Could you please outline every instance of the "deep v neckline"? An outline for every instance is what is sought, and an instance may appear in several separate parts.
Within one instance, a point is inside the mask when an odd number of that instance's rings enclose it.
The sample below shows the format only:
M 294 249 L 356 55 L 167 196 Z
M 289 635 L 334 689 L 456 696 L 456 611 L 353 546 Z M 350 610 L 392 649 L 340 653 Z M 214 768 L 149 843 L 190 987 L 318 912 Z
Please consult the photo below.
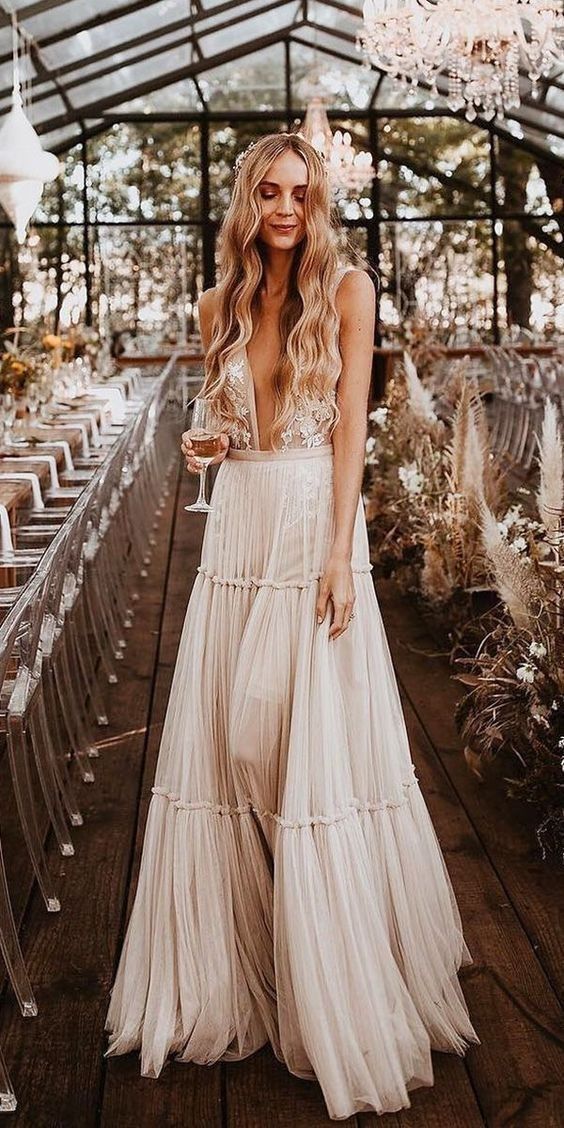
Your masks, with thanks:
M 251 424 L 251 438 L 254 439 L 253 445 L 253 449 L 261 451 L 258 419 L 256 389 L 255 383 L 248 353 L 247 344 L 241 345 L 248 388 L 248 401 L 250 410 Z M 337 288 L 344 274 L 348 271 L 355 268 L 348 266 L 338 268 Z M 264 448 L 267 452 L 273 448 Z
M 260 441 L 256 394 L 256 388 L 253 375 L 246 344 L 241 347 L 242 349 L 245 366 L 246 377 L 249 390 L 248 398 L 249 402 L 251 417 L 251 435 L 254 440 L 253 444 L 254 448 L 259 451 L 263 449 L 260 445 Z M 264 448 L 268 451 L 272 448 Z

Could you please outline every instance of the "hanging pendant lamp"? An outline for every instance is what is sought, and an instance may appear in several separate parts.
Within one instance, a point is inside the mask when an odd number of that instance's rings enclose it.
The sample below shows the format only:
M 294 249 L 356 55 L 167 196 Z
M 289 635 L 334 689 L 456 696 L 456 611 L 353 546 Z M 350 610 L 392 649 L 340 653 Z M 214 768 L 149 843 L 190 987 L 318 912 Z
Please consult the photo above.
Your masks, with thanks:
M 13 17 L 13 35 L 14 53 L 12 107 L 0 127 L 0 202 L 15 227 L 19 244 L 25 241 L 28 224 L 40 200 L 45 184 L 55 179 L 61 168 L 58 157 L 42 148 L 39 137 L 24 111 L 20 89 L 18 55 L 17 24 Z

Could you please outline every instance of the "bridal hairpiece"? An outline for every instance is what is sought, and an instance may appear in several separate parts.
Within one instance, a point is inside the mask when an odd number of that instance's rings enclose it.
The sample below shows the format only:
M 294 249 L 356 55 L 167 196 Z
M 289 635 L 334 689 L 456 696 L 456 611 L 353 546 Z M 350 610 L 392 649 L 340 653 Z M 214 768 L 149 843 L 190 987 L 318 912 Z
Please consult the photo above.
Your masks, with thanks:
M 252 140 L 246 149 L 239 153 L 235 160 L 234 165 L 234 175 L 235 181 L 239 174 L 241 166 L 246 157 L 250 151 L 254 148 L 256 144 L 256 140 Z
M 237 180 L 240 170 L 242 164 L 251 150 L 254 148 L 257 142 L 256 140 L 252 140 L 246 148 L 238 154 L 234 162 L 234 180 Z M 325 152 L 322 150 L 316 149 L 324 167 L 326 174 L 328 174 L 328 164 Z

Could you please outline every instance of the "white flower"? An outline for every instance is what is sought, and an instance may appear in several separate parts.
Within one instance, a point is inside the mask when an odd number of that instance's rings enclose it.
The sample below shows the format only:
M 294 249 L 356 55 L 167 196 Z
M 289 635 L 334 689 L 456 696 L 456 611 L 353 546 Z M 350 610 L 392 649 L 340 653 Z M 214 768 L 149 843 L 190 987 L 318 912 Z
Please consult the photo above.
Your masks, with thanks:
M 545 657 L 547 653 L 546 647 L 541 643 L 537 643 L 533 641 L 529 647 L 529 654 L 534 657 L 539 658 Z
M 563 736 L 559 738 L 558 746 L 559 750 L 563 750 L 564 748 L 564 736 Z
M 385 429 L 388 421 L 388 407 L 379 407 L 369 413 L 368 418 L 371 422 L 384 429 Z
M 506 523 L 501 521 L 497 523 L 497 527 L 500 534 L 504 539 L 507 537 L 508 531 L 508 527 Z
M 562 757 L 561 760 L 561 767 L 564 772 L 564 757 Z
M 516 669 L 516 675 L 519 680 L 531 684 L 534 682 L 536 669 L 531 663 L 526 663 Z
M 371 454 L 374 450 L 376 446 L 376 440 L 374 436 L 369 436 L 366 441 L 366 453 Z
M 424 481 L 424 477 L 418 469 L 416 461 L 404 466 L 398 467 L 398 475 L 401 482 L 408 493 L 413 494 L 418 494 L 422 492 Z
M 510 507 L 506 513 L 503 519 L 504 522 L 509 528 L 515 524 L 520 522 L 521 518 L 521 507 L 518 505 Z
M 517 554 L 524 552 L 527 548 L 527 542 L 525 538 L 521 536 L 519 536 L 512 542 L 510 546 L 513 551 Z

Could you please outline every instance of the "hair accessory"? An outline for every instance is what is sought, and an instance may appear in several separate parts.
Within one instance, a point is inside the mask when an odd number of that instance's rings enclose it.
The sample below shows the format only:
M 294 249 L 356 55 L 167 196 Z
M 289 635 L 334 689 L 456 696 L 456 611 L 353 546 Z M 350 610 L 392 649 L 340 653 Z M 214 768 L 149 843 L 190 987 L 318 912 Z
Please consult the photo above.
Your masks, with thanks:
M 241 166 L 243 162 L 248 154 L 255 146 L 257 142 L 254 140 L 249 143 L 246 149 L 239 153 L 235 160 L 234 165 L 234 175 L 235 181 L 239 174 Z

